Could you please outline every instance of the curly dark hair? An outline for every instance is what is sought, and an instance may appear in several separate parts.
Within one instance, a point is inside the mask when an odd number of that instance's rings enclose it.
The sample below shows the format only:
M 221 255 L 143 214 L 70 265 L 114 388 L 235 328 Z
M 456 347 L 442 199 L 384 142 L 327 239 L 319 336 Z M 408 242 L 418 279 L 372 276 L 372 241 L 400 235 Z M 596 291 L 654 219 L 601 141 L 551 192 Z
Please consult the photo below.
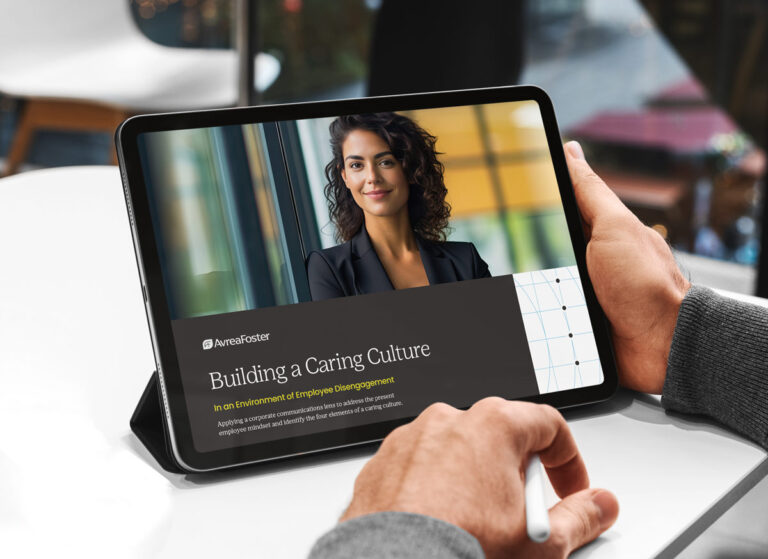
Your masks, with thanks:
M 349 133 L 355 130 L 366 130 L 375 133 L 387 143 L 396 159 L 401 163 L 410 187 L 408 202 L 408 208 L 411 225 L 415 233 L 427 240 L 435 242 L 445 242 L 451 208 L 446 199 L 447 190 L 444 183 L 444 167 L 437 157 L 438 153 L 435 149 L 436 137 L 430 134 L 408 117 L 392 112 L 339 116 L 330 125 L 330 142 L 334 159 L 325 166 L 325 174 L 328 182 L 324 190 L 329 207 L 330 217 L 336 228 L 336 238 L 338 242 L 347 241 L 357 234 L 364 222 L 364 214 L 343 181 L 341 173 L 344 167 L 342 145 Z

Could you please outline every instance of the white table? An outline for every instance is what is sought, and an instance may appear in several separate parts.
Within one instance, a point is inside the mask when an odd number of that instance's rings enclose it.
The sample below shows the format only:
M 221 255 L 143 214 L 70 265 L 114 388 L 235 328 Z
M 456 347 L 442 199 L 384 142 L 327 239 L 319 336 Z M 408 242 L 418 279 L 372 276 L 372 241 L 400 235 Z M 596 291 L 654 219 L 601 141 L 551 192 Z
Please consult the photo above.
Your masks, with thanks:
M 0 181 L 0 556 L 161 557 L 303 557 L 318 536 L 331 527 L 349 499 L 354 478 L 371 451 L 310 459 L 223 475 L 188 476 L 170 475 L 160 470 L 129 431 L 128 420 L 154 365 L 118 171 L 113 167 L 82 167 L 32 172 Z M 694 538 L 768 472 L 765 451 L 703 420 L 665 415 L 654 397 L 622 392 L 609 403 L 566 413 L 595 484 L 615 491 L 622 506 L 618 523 L 596 542 L 577 553 L 579 557 L 622 558 L 672 556 Z

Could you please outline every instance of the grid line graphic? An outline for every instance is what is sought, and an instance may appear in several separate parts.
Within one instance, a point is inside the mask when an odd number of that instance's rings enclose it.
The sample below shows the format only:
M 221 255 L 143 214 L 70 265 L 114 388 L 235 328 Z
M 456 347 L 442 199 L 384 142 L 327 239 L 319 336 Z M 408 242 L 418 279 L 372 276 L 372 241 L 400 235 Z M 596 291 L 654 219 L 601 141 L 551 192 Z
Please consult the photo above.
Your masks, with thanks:
M 543 393 L 594 385 L 602 382 L 603 376 L 577 266 L 569 266 L 514 274 L 515 285 L 539 389 Z

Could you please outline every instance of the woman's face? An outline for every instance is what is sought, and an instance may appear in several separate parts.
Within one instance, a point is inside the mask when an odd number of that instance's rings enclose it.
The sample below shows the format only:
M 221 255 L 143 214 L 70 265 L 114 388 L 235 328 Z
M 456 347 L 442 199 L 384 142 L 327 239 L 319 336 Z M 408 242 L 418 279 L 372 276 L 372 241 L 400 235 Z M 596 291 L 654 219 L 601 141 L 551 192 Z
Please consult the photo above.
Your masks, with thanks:
M 388 144 L 374 132 L 363 130 L 352 130 L 342 144 L 342 153 L 344 164 L 341 174 L 356 203 L 364 212 L 366 216 L 391 216 L 407 210 L 409 191 L 409 184 L 401 163 L 393 155 Z

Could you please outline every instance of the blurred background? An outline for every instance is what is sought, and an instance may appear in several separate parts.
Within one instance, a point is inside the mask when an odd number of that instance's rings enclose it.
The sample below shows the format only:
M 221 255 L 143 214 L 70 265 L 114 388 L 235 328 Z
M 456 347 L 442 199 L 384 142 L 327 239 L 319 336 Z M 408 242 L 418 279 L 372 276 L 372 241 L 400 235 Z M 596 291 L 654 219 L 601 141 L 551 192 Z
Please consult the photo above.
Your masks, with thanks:
M 553 99 L 563 137 L 581 141 L 593 166 L 634 212 L 668 239 L 696 281 L 741 292 L 768 295 L 768 273 L 760 273 L 762 198 L 766 169 L 765 143 L 768 126 L 768 3 L 764 0 L 539 0 L 530 2 L 361 0 L 94 0 L 2 2 L 6 16 L 0 26 L 0 47 L 15 54 L 0 57 L 0 169 L 7 174 L 43 167 L 114 163 L 113 130 L 123 118 L 137 113 L 355 97 L 367 95 L 526 83 L 542 86 Z M 493 154 L 479 144 L 478 162 L 492 165 Z M 256 60 L 252 68 L 237 61 L 244 54 Z M 243 92 L 243 78 L 254 86 Z

